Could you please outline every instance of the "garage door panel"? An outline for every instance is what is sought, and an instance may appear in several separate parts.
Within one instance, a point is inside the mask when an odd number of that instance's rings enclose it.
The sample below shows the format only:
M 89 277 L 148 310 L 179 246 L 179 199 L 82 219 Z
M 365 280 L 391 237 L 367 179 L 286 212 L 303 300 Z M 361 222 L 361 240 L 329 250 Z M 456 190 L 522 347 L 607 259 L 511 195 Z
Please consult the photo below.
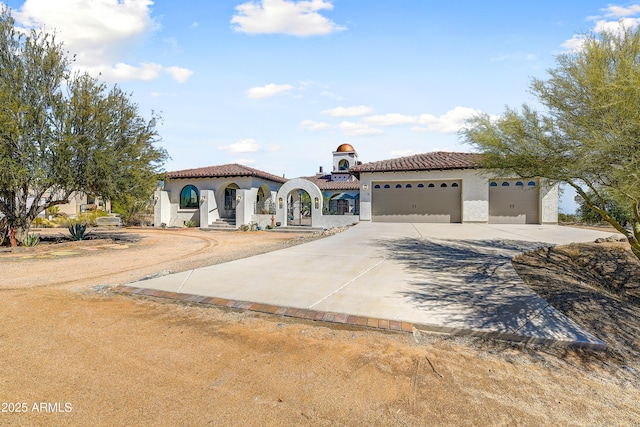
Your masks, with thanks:
M 489 187 L 489 223 L 496 223 L 535 224 L 539 224 L 539 191 L 537 186 L 514 185 L 519 181 L 501 181 L 497 185 Z M 502 182 L 508 183 L 510 185 L 502 185 Z
M 372 220 L 378 222 L 413 222 L 440 223 L 461 222 L 461 192 L 460 183 L 456 186 L 451 186 L 452 182 L 447 182 L 447 187 L 440 187 L 441 181 L 431 188 L 424 184 L 421 188 L 415 183 L 410 183 L 411 187 L 407 188 L 407 182 L 401 182 L 401 188 L 394 188 L 398 183 L 392 182 L 387 190 L 382 183 L 380 188 L 374 188 L 372 194 Z

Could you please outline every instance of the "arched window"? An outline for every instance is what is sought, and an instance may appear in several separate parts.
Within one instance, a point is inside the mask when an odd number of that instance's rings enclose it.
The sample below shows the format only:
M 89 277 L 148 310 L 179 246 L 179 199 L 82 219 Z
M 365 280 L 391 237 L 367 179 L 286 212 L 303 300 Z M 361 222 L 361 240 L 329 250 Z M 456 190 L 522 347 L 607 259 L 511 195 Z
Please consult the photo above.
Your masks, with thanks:
M 379 184 L 377 184 L 373 187 L 376 189 L 380 189 L 381 188 Z
M 390 185 L 389 184 L 385 184 L 384 187 L 385 189 L 389 189 L 390 187 Z
M 445 183 L 443 183 L 439 186 L 442 188 L 446 188 L 447 186 L 447 184 Z
M 491 182 L 490 185 L 490 187 L 496 187 L 498 186 L 497 182 Z
M 339 161 L 338 168 L 340 170 L 348 170 L 349 168 L 349 164 L 348 160 L 344 159 L 343 159 Z
M 510 185 L 508 181 L 507 183 L 506 180 L 504 183 L 503 181 L 501 185 L 504 187 L 508 187 Z
M 428 186 L 428 188 L 433 188 L 436 186 L 432 183 L 429 183 Z
M 402 185 L 401 184 L 397 184 L 396 183 L 395 188 L 402 188 Z
M 453 182 L 452 187 L 459 187 L 459 184 L 458 183 L 454 183 Z
M 412 188 L 412 185 L 410 184 L 406 184 L 405 188 Z
M 529 181 L 528 184 L 528 186 L 536 186 L 536 183 L 533 181 Z
M 419 183 L 417 187 L 419 188 L 423 188 L 424 186 L 424 184 L 420 183 Z
M 187 185 L 181 190 L 180 197 L 180 208 L 184 209 L 193 208 L 198 208 L 198 202 L 199 196 L 198 191 L 196 187 L 192 185 Z
M 519 181 L 518 180 L 515 184 L 516 186 L 521 187 L 523 186 L 523 182 Z

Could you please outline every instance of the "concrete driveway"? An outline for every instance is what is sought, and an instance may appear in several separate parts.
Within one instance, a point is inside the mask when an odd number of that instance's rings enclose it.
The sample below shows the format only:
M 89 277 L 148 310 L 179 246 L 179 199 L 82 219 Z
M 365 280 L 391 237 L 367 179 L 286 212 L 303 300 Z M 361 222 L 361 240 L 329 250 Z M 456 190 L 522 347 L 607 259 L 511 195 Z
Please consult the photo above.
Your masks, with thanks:
M 380 319 L 380 325 L 398 322 L 410 323 L 418 329 L 548 343 L 560 343 L 598 347 L 604 344 L 556 310 L 524 284 L 511 266 L 511 259 L 519 253 L 543 246 L 593 240 L 613 234 L 589 230 L 557 226 L 474 224 L 416 224 L 370 223 L 364 222 L 336 235 L 290 248 L 231 262 L 151 279 L 130 284 L 128 290 L 141 288 L 163 291 L 162 296 L 179 295 L 197 295 L 196 302 L 208 297 L 243 303 L 232 306 L 247 308 L 253 303 L 281 308 L 275 313 L 284 314 L 297 313 L 315 313 L 306 317 L 333 321 L 338 316 L 346 321 L 349 315 L 370 319 Z

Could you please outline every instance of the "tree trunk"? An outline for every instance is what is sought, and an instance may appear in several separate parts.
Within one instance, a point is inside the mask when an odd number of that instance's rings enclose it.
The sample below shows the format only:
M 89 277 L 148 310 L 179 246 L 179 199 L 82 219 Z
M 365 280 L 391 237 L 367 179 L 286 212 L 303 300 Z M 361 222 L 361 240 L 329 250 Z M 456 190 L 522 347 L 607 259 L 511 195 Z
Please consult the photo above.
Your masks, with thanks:
M 9 239 L 11 247 L 16 247 L 17 245 L 16 235 L 14 227 L 11 226 L 9 229 Z

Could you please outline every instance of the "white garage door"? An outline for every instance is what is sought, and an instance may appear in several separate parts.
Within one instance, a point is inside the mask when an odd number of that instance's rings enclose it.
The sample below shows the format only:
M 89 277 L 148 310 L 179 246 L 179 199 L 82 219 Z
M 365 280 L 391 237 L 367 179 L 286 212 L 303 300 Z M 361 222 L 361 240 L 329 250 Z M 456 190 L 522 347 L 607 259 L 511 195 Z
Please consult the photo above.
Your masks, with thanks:
M 412 181 L 373 182 L 372 197 L 372 221 L 379 222 L 427 222 L 438 223 L 461 222 L 461 181 L 422 181 L 418 182 Z
M 539 189 L 537 181 L 525 180 L 498 180 L 489 182 L 489 223 L 496 223 L 539 224 Z

